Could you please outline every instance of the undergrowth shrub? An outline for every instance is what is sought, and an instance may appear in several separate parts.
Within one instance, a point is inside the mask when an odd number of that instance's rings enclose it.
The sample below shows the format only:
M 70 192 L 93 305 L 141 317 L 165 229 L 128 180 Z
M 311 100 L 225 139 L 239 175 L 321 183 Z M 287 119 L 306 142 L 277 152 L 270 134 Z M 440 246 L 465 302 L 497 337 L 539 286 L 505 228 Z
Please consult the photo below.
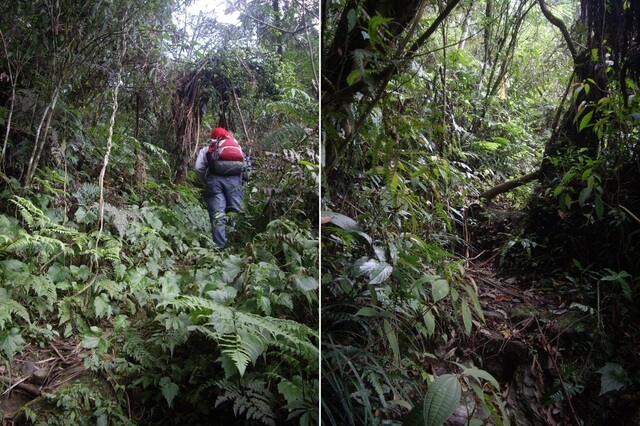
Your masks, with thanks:
M 0 215 L 0 324 L 0 348 L 10 367 L 29 342 L 36 338 L 44 345 L 60 338 L 78 338 L 84 366 L 108 379 L 114 388 L 113 402 L 103 401 L 103 408 L 115 403 L 124 412 L 134 412 L 129 422 L 175 424 L 207 424 L 212 415 L 221 414 L 231 424 L 258 422 L 264 424 L 317 424 L 318 382 L 318 242 L 311 228 L 285 218 L 269 221 L 262 232 L 242 235 L 247 242 L 221 252 L 211 249 L 209 217 L 200 203 L 198 191 L 187 187 L 171 187 L 173 196 L 168 197 L 166 187 L 147 187 L 149 197 L 142 203 L 105 204 L 105 230 L 97 232 L 98 210 L 88 185 L 73 193 L 57 188 L 55 194 L 44 192 L 37 197 L 38 206 L 25 197 L 11 196 L 7 200 L 13 208 Z M 71 218 L 51 207 L 59 197 L 75 205 Z M 115 411 L 107 416 L 114 421 L 120 414 Z
M 438 365 L 453 363 L 456 341 L 471 333 L 473 320 L 483 321 L 483 314 L 472 281 L 467 280 L 463 266 L 445 247 L 454 247 L 457 238 L 452 234 L 446 206 L 435 203 L 428 209 L 415 193 L 436 194 L 439 189 L 426 187 L 405 177 L 406 169 L 391 170 L 390 181 L 372 176 L 367 200 L 362 203 L 370 206 L 358 219 L 363 225 L 343 215 L 332 212 L 325 213 L 328 222 L 323 233 L 322 365 L 323 395 L 322 413 L 328 424 L 380 424 L 384 419 L 401 419 L 411 407 L 421 403 L 425 384 Z M 436 162 L 417 173 L 441 173 L 446 162 Z M 493 407 L 495 396 L 478 398 L 488 407 Z

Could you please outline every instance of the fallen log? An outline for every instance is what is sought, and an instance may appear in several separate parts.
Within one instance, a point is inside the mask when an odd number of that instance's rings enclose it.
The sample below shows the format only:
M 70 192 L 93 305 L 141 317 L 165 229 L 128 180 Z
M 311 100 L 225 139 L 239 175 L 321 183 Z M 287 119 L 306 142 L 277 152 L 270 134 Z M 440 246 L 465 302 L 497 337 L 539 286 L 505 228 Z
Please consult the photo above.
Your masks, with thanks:
M 513 189 L 521 186 L 535 180 L 539 179 L 541 174 L 540 169 L 517 178 L 500 184 L 493 187 L 481 194 L 480 194 L 479 198 L 488 201 L 503 193 L 507 192 Z

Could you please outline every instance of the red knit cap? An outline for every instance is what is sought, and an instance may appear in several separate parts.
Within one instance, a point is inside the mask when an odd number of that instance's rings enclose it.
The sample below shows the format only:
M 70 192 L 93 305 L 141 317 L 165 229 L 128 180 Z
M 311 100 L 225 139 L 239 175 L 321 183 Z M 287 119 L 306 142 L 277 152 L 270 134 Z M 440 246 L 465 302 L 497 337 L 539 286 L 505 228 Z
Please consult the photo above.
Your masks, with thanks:
M 211 138 L 213 139 L 217 139 L 228 136 L 229 134 L 229 132 L 225 129 L 221 127 L 216 127 L 218 128 L 213 129 L 211 133 Z

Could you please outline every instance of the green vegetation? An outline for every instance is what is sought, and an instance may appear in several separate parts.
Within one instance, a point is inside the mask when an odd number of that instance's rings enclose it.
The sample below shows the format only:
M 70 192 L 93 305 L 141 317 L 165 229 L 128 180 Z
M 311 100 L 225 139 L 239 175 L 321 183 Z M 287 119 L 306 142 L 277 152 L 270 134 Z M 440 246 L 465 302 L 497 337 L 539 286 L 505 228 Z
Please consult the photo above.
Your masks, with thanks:
M 322 235 L 322 418 L 328 424 L 522 424 L 623 424 L 637 421 L 637 404 L 624 405 L 619 397 L 634 398 L 639 382 L 630 375 L 637 358 L 630 352 L 640 337 L 630 322 L 637 314 L 639 202 L 636 189 L 638 184 L 638 64 L 637 36 L 640 8 L 628 1 L 517 1 L 406 1 L 401 9 L 388 0 L 351 1 L 324 1 L 322 98 L 324 223 Z
M 211 15 L 187 16 L 184 3 L 125 1 L 110 2 L 32 1 L 0 5 L 0 39 L 3 53 L 0 63 L 0 128 L 2 135 L 0 206 L 0 348 L 5 390 L 32 382 L 14 383 L 23 378 L 21 366 L 31 362 L 50 369 L 40 397 L 17 413 L 2 413 L 28 424 L 209 424 L 214 417 L 222 424 L 318 424 L 319 380 L 318 290 L 319 284 L 317 113 L 317 31 L 317 7 L 311 2 L 255 2 L 239 7 L 242 25 L 221 24 Z M 214 126 L 226 125 L 252 155 L 254 171 L 245 188 L 244 211 L 229 218 L 229 247 L 222 252 L 214 248 L 208 216 L 192 169 L 196 152 Z M 80 379 L 55 380 L 76 367 L 83 371 Z M 278 49 L 264 38 L 278 33 Z

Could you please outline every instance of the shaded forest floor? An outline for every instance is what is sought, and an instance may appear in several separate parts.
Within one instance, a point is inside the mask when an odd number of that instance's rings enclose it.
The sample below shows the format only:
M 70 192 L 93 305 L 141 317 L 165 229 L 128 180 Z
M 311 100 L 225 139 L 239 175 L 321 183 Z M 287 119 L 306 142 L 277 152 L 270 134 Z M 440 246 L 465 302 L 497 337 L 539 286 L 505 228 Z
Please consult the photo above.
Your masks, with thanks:
M 56 390 L 63 386 L 71 386 L 75 383 L 82 382 L 88 385 L 95 394 L 93 398 L 101 394 L 103 399 L 111 396 L 111 389 L 107 381 L 98 377 L 83 366 L 84 358 L 91 355 L 89 350 L 81 348 L 79 339 L 75 338 L 68 339 L 58 338 L 44 346 L 29 343 L 25 345 L 24 351 L 14 358 L 13 363 L 0 366 L 0 378 L 3 382 L 6 389 L 0 397 L 0 425 L 29 424 L 22 409 L 26 405 L 31 411 L 55 410 L 55 403 L 49 401 L 43 396 Z M 47 403 L 52 406 L 46 408 Z
M 619 347 L 632 344 L 634 339 L 622 330 L 611 332 L 617 322 L 615 306 L 588 299 L 578 273 L 569 259 L 566 268 L 551 267 L 531 254 L 530 246 L 514 237 L 524 214 L 503 208 L 490 214 L 492 220 L 475 223 L 472 244 L 476 243 L 483 248 L 467 265 L 466 270 L 470 282 L 477 290 L 486 321 L 475 321 L 471 338 L 457 354 L 492 374 L 501 383 L 501 397 L 509 412 L 512 424 L 529 426 L 548 425 L 619 425 L 640 424 L 640 395 L 621 385 L 625 378 L 618 364 L 607 363 L 617 354 L 627 356 L 626 348 Z M 465 425 L 470 418 L 477 418 L 479 408 L 466 397 L 448 424 Z M 496 217 L 514 226 L 507 232 L 496 227 Z

